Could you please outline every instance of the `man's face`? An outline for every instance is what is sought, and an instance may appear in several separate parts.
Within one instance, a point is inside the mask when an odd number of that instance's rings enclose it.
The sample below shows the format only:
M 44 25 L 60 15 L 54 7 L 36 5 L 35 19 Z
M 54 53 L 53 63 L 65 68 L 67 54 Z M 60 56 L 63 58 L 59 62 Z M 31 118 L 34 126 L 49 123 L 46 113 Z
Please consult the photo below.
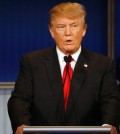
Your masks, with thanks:
M 86 28 L 82 23 L 81 25 L 81 21 L 80 18 L 72 19 L 67 18 L 63 17 L 56 17 L 54 21 L 52 26 L 51 26 L 49 30 L 50 30 L 51 35 L 55 41 L 57 46 L 58 46 L 58 47 L 63 53 L 67 55 L 75 53 L 79 48 L 81 44 L 82 39 L 84 36 L 86 32 Z

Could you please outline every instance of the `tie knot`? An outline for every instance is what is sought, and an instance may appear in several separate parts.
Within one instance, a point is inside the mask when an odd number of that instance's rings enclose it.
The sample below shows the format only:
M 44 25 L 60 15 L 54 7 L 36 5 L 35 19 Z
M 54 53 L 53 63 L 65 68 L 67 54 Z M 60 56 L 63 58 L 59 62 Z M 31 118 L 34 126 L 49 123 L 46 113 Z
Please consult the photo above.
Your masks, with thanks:
M 73 59 L 71 55 L 67 55 L 69 56 L 64 56 L 64 61 L 67 63 L 72 61 Z

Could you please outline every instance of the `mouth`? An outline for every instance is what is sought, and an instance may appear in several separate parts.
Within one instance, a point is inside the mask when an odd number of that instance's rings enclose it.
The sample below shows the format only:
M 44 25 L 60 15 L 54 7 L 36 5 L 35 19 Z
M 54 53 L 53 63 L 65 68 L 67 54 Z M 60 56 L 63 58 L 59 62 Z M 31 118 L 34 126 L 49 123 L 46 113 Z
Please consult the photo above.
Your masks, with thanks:
M 73 41 L 69 39 L 65 41 L 67 44 L 71 44 L 72 42 Z

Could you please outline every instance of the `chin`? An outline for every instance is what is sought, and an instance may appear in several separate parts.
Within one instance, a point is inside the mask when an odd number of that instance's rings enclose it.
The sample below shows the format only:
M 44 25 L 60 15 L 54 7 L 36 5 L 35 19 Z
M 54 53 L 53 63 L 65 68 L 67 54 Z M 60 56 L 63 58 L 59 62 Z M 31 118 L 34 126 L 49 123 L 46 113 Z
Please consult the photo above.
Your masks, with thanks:
M 66 55 L 70 55 L 74 53 L 74 51 L 72 50 L 66 50 L 65 53 Z

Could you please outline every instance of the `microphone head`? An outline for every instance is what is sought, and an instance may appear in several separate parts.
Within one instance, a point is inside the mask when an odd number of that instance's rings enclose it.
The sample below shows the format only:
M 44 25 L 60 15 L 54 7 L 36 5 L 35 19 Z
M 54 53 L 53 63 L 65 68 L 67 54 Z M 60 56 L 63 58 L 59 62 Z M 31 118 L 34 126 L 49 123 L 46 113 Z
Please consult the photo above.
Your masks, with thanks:
M 64 56 L 64 60 L 67 64 L 67 62 L 71 62 L 72 60 L 72 56 L 70 55 L 68 56 Z

